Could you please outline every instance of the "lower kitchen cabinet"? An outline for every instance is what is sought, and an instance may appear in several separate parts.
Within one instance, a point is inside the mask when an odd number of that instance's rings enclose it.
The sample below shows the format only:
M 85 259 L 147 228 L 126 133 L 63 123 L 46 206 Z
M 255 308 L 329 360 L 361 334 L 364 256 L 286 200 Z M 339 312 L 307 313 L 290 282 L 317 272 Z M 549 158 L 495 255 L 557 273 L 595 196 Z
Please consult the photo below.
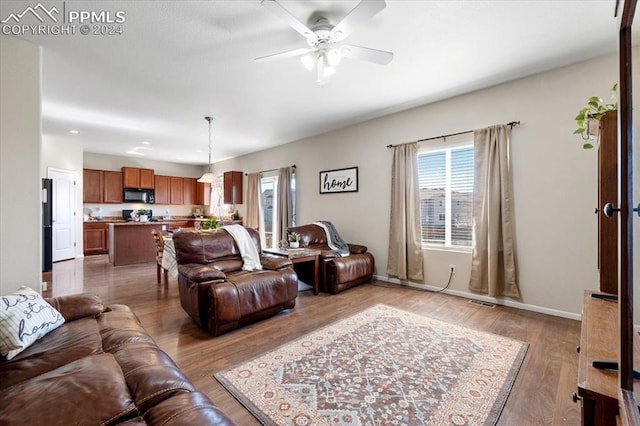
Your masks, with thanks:
M 83 251 L 85 256 L 91 255 L 106 254 L 108 253 L 108 223 L 84 223 L 83 240 Z

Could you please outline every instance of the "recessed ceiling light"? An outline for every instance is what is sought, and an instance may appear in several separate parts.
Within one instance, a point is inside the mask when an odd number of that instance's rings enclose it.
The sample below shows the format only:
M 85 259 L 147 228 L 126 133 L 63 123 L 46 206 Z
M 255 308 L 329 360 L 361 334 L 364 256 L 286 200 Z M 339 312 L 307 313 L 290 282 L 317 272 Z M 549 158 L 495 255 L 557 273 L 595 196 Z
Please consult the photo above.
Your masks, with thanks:
M 148 141 L 142 141 L 141 143 L 144 145 L 150 145 L 150 142 Z
M 70 130 L 69 133 L 74 134 L 78 134 L 81 133 L 77 130 Z
M 194 151 L 197 153 L 201 153 L 204 151 L 197 149 L 199 150 Z

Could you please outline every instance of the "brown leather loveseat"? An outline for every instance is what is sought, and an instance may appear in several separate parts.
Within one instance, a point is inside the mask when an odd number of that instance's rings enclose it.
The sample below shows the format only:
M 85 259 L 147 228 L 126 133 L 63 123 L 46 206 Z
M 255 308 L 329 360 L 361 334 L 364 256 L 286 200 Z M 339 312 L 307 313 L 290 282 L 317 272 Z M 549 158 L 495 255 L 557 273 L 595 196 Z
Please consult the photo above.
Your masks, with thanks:
M 375 263 L 373 255 L 367 251 L 366 245 L 348 244 L 350 255 L 343 257 L 337 256 L 328 245 L 325 230 L 314 223 L 300 226 L 288 228 L 288 233 L 295 232 L 300 233 L 300 246 L 315 249 L 321 250 L 320 285 L 321 291 L 336 294 L 355 286 L 370 281 L 374 274 Z M 310 279 L 303 275 L 302 280 Z
M 81 294 L 55 298 L 46 300 L 65 318 L 65 323 L 44 336 L 13 358 L 0 361 L 0 425 L 111 425 L 125 423 L 129 425 L 229 425 L 233 424 L 204 394 L 197 392 L 192 384 L 146 332 L 135 315 L 126 305 L 116 305 L 106 308 L 96 296 Z
M 216 336 L 250 323 L 272 316 L 283 310 L 294 308 L 298 292 L 298 279 L 290 260 L 286 258 L 261 252 L 259 233 L 253 229 L 247 228 L 259 254 L 263 270 L 249 271 L 242 270 L 243 261 L 237 245 L 232 236 L 223 229 L 205 232 L 175 232 L 173 237 L 179 274 L 178 279 L 180 298 L 183 309 L 204 329 Z

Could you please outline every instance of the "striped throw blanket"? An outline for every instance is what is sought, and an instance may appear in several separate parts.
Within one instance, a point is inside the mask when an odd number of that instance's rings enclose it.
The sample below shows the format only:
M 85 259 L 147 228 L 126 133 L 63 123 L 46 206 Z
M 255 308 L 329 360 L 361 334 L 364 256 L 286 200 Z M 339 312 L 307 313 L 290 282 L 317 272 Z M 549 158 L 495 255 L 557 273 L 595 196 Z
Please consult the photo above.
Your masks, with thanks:
M 327 243 L 332 250 L 333 250 L 335 254 L 341 257 L 349 256 L 350 254 L 349 248 L 347 243 L 342 240 L 333 224 L 329 221 L 317 221 L 312 224 L 322 227 L 324 229 L 327 239 Z

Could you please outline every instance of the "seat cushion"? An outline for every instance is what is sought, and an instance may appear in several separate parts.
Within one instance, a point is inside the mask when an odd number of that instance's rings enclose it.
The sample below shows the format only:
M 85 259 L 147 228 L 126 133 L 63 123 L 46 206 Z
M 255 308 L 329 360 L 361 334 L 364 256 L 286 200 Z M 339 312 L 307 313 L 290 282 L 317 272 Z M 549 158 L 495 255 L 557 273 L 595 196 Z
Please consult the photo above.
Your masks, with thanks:
M 0 417 L 3 426 L 40 424 L 49 426 L 64 425 L 89 425 L 114 424 L 137 416 L 137 411 L 121 370 L 113 356 L 109 354 L 98 354 L 80 359 L 16 385 L 0 390 Z
M 65 324 L 45 336 L 35 344 L 31 346 L 11 360 L 0 364 L 0 389 L 2 389 L 32 378 L 84 357 L 102 352 L 102 341 L 94 318 L 83 318 Z

